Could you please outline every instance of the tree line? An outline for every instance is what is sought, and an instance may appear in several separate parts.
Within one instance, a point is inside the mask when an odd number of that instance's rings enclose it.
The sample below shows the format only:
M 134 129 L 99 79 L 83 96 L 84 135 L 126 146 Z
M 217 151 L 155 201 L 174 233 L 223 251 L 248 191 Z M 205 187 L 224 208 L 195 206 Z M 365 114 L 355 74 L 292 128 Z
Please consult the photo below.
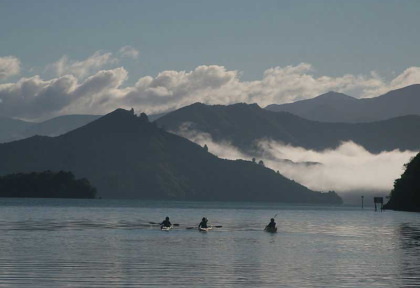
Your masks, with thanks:
M 72 172 L 61 171 L 57 172 L 45 171 L 44 172 L 18 173 L 0 176 L 0 197 L 12 197 L 35 198 L 95 198 L 97 192 L 95 187 L 91 186 L 88 180 L 84 178 L 80 179 L 76 179 Z

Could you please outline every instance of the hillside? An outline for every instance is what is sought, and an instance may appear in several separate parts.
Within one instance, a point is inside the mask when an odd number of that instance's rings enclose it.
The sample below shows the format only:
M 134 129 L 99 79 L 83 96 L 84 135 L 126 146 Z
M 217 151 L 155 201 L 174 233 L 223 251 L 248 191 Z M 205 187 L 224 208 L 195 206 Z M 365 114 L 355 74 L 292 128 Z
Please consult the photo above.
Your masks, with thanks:
M 221 200 L 244 201 L 268 201 L 341 204 L 341 199 L 334 193 L 325 194 L 312 191 L 301 185 L 284 177 L 265 167 L 248 161 L 232 161 L 219 159 L 201 147 L 183 138 L 160 129 L 153 123 L 149 122 L 145 113 L 138 117 L 131 111 L 119 109 L 82 127 L 60 136 L 54 138 L 37 136 L 27 139 L 0 145 L 0 174 L 49 170 L 56 171 L 64 170 L 73 172 L 75 176 L 87 178 L 98 191 L 97 197 L 108 198 L 173 199 L 180 200 Z
M 394 185 L 389 202 L 383 207 L 386 209 L 408 211 L 420 212 L 420 153 L 409 162 L 409 163 L 405 165 L 406 167 L 405 171 L 399 179 L 395 180 Z
M 340 93 L 330 92 L 311 99 L 304 100 L 286 104 L 273 104 L 266 107 L 267 110 L 277 112 L 289 112 L 299 116 L 310 120 L 328 122 L 347 122 L 352 123 L 378 121 L 408 115 L 420 115 L 420 84 L 416 84 L 392 91 L 378 97 L 358 99 Z
M 352 141 L 361 145 L 371 152 L 389 151 L 394 149 L 411 150 L 420 149 L 420 116 L 405 116 L 382 121 L 367 123 L 327 123 L 307 120 L 286 112 L 274 112 L 263 109 L 255 104 L 236 104 L 227 106 L 219 105 L 211 106 L 197 103 L 167 114 L 156 121 L 159 126 L 171 131 L 177 132 L 182 128 L 208 133 L 212 135 L 213 141 L 227 141 L 244 151 L 249 151 L 257 149 L 255 141 L 261 139 L 271 139 L 295 146 L 318 150 L 337 147 L 341 141 Z

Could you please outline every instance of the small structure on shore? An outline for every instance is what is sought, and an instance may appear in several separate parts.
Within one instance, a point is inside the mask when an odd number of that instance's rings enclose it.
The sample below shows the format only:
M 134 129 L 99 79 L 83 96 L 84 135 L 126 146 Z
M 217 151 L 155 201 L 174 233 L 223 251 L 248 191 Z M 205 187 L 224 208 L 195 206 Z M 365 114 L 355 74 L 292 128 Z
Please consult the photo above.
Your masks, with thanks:
M 383 197 L 374 197 L 375 212 L 376 210 L 377 212 L 377 203 L 380 204 L 380 210 L 382 213 L 383 207 Z

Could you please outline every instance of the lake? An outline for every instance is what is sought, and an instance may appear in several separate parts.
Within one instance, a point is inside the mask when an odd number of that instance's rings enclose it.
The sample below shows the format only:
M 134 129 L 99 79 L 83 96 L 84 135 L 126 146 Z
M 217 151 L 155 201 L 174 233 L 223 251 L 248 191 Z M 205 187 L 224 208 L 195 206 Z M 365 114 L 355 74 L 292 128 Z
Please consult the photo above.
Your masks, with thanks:
M 0 287 L 149 287 L 153 286 L 192 287 L 418 287 L 420 283 L 420 214 L 390 211 L 374 212 L 372 208 L 344 207 L 297 206 L 267 203 L 167 202 L 130 200 L 4 199 L 0 201 Z M 197 225 L 203 216 L 208 218 L 210 224 L 224 226 L 206 233 L 184 228 Z M 161 222 L 168 215 L 172 222 L 181 224 L 171 231 L 165 232 L 147 222 Z M 262 231 L 264 227 L 275 214 L 279 233 L 273 234 Z

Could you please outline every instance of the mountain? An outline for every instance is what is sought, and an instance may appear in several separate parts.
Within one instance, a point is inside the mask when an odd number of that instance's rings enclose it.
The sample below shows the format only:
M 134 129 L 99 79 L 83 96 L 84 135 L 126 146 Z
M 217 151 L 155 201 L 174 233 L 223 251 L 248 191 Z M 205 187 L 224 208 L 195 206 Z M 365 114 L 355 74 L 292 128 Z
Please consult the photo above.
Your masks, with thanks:
M 408 115 L 420 115 L 420 84 L 416 84 L 407 87 L 391 91 L 383 95 L 373 98 L 369 98 L 357 99 L 340 93 L 330 92 L 311 99 L 304 100 L 286 104 L 273 104 L 266 107 L 267 110 L 277 112 L 289 112 L 301 117 L 311 120 L 327 122 L 346 122 L 353 123 L 377 121 Z
M 58 136 L 66 133 L 72 130 L 83 126 L 101 117 L 101 115 L 78 115 L 69 115 L 59 116 L 39 123 L 33 122 L 29 122 L 3 117 L 0 116 L 0 143 L 4 143 L 27 138 L 37 135 L 44 136 Z M 159 114 L 153 114 L 148 117 L 152 121 L 156 120 L 167 113 L 161 113 Z
M 26 129 L 29 129 L 34 123 L 24 121 L 5 117 L 0 116 L 0 143 L 19 139 Z
M 391 192 L 391 196 L 389 202 L 383 207 L 386 209 L 398 210 L 403 211 L 409 211 L 420 212 L 420 153 L 418 153 L 409 163 L 405 165 L 406 169 L 399 179 L 394 182 L 394 187 Z
M 22 135 L 22 138 L 26 138 L 37 135 L 46 136 L 58 136 L 85 125 L 97 119 L 102 116 L 96 115 L 64 115 L 47 120 L 43 122 L 37 123 L 35 125 L 31 125 L 28 129 L 26 129 Z
M 295 146 L 303 147 L 307 149 L 322 150 L 339 146 L 342 141 L 352 141 L 364 147 L 369 151 L 375 153 L 397 149 L 408 150 L 420 150 L 420 116 L 404 116 L 382 121 L 366 123 L 327 123 L 308 120 L 287 112 L 273 112 L 261 108 L 256 104 L 236 104 L 227 106 L 219 105 L 213 106 L 197 103 L 167 114 L 156 121 L 159 126 L 167 130 L 177 132 L 181 130 L 192 130 L 211 134 L 214 141 L 219 142 L 226 141 L 246 152 L 255 152 L 258 148 L 255 141 L 261 139 L 270 139 Z
M 209 153 L 202 147 L 188 140 L 160 129 L 143 114 L 136 116 L 133 111 L 119 109 L 82 127 L 57 137 L 36 136 L 26 139 L 0 145 L 0 174 L 51 170 L 52 171 L 71 171 L 78 177 L 87 178 L 98 191 L 97 197 L 108 198 L 173 199 L 182 200 L 276 201 L 287 202 L 340 204 L 342 199 L 333 192 L 329 193 L 315 192 L 261 165 L 247 161 L 233 161 L 220 159 Z
M 38 135 L 45 136 L 57 136 L 73 130 L 101 117 L 97 115 L 66 115 L 50 119 L 39 123 L 33 122 L 28 122 L 4 117 L 0 117 L 0 143 L 3 143 L 18 140 Z

